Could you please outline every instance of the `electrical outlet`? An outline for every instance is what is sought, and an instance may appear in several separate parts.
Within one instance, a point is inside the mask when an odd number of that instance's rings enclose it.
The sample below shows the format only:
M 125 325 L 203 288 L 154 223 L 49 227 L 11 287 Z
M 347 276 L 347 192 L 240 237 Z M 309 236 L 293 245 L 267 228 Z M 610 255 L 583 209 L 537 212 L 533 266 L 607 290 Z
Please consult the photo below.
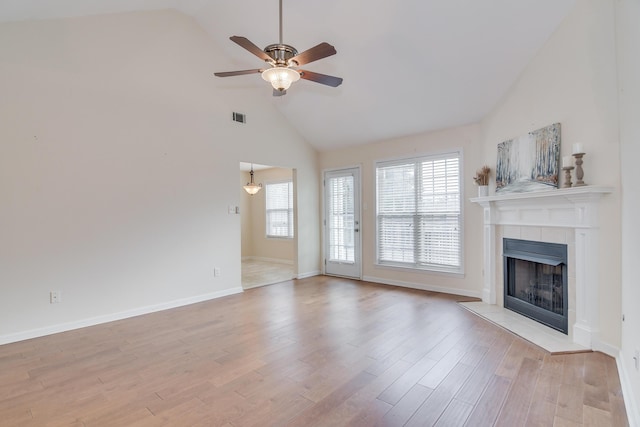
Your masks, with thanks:
M 53 304 L 59 303 L 63 300 L 62 299 L 61 291 L 51 291 L 50 294 L 50 303 Z
M 220 268 L 214 268 L 214 277 L 219 277 L 221 272 L 220 273 Z

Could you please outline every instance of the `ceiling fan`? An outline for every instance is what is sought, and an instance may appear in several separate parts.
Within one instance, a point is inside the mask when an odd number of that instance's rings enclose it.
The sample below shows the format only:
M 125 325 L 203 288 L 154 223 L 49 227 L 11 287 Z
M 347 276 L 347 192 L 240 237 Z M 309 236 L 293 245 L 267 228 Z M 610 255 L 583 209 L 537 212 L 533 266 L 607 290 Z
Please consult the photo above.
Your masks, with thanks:
M 231 36 L 231 40 L 261 59 L 269 65 L 267 68 L 213 73 L 218 77 L 227 77 L 240 75 L 260 73 L 263 79 L 271 83 L 274 96 L 284 96 L 292 83 L 299 80 L 300 78 L 333 87 L 339 86 L 342 82 L 342 78 L 332 76 L 299 69 L 296 67 L 336 54 L 335 47 L 325 42 L 323 42 L 299 54 L 295 47 L 282 43 L 282 0 L 279 0 L 279 43 L 266 46 L 263 50 L 243 36 Z

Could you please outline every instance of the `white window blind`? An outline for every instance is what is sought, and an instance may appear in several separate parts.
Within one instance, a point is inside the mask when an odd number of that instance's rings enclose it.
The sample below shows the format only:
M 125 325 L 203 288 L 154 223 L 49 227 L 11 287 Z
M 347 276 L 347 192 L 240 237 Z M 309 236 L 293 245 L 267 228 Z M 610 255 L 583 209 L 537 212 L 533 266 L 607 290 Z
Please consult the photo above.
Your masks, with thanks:
M 354 178 L 351 174 L 347 176 L 333 177 L 329 179 L 327 183 L 329 196 L 327 201 L 328 205 L 328 213 L 327 217 L 329 229 L 329 260 L 350 263 L 355 263 L 355 235 L 354 231 L 355 225 L 354 204 Z
M 462 272 L 460 164 L 460 153 L 456 152 L 438 156 L 431 156 L 378 163 L 376 168 L 377 188 L 377 263 L 383 265 L 391 265 L 422 269 L 456 272 Z
M 293 205 L 293 185 L 292 181 L 275 183 L 267 183 L 265 187 L 266 199 L 266 231 L 267 237 L 293 238 L 294 234 Z

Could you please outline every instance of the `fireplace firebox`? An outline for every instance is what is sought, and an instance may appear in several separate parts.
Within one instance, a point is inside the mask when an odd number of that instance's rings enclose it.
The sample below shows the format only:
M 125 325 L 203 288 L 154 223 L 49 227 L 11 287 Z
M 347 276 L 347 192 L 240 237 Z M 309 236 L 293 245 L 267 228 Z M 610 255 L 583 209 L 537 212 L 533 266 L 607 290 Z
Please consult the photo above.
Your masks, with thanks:
M 504 275 L 504 307 L 523 315 L 564 333 L 568 334 L 568 314 L 567 245 L 561 244 L 504 238 L 503 243 Z

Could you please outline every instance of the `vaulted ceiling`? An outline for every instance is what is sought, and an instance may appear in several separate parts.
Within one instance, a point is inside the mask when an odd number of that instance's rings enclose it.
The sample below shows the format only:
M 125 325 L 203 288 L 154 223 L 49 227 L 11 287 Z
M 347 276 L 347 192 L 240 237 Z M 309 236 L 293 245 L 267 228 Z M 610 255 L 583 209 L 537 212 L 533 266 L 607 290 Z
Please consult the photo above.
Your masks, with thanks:
M 566 16 L 576 0 L 283 0 L 284 18 L 284 42 L 302 51 L 325 41 L 337 47 L 337 55 L 306 65 L 307 70 L 343 77 L 345 82 L 336 89 L 302 80 L 294 84 L 285 97 L 271 97 L 271 87 L 256 74 L 229 78 L 212 78 L 213 84 L 225 91 L 240 87 L 253 89 L 257 96 L 269 96 L 274 105 L 301 134 L 320 151 L 477 122 L 494 107 L 536 53 Z M 212 38 L 212 51 L 222 52 L 218 71 L 260 68 L 260 60 L 229 40 L 229 35 L 245 36 L 261 48 L 278 41 L 278 0 L 3 0 L 0 4 L 0 22 L 60 18 L 129 11 L 173 8 L 193 17 Z

